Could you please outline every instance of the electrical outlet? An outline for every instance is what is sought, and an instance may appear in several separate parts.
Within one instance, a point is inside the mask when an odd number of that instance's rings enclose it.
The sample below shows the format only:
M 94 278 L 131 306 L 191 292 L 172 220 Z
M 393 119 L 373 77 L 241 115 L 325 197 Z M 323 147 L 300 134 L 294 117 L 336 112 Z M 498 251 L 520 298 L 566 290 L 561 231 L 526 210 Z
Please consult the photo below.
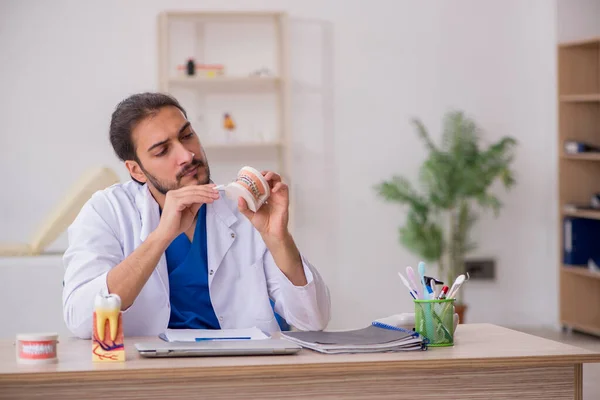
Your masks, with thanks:
M 483 280 L 495 280 L 495 261 L 492 259 L 471 259 L 465 261 L 465 269 L 469 274 L 470 279 Z

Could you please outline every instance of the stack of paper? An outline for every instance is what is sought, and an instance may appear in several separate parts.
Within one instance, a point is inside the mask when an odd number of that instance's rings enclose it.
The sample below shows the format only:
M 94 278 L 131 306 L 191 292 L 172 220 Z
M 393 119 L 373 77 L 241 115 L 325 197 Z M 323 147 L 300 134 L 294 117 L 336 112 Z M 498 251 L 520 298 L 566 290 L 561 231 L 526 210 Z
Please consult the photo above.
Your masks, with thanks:
M 159 335 L 160 338 L 168 342 L 195 342 L 207 340 L 260 340 L 270 338 L 264 332 L 254 326 L 253 328 L 241 329 L 221 329 L 217 330 L 207 329 L 167 329 L 165 333 Z
M 332 354 L 343 353 L 363 353 L 418 350 L 425 350 L 427 341 L 420 335 L 413 331 L 389 329 L 387 329 L 373 325 L 362 329 L 337 332 L 310 331 L 306 332 L 282 332 L 282 336 L 288 340 L 307 348 L 324 353 Z

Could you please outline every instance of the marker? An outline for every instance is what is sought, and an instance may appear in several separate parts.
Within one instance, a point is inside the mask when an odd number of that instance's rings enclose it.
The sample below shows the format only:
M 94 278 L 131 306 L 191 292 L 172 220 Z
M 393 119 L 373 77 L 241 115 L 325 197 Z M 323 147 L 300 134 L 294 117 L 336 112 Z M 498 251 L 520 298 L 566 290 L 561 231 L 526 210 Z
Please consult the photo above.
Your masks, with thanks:
M 441 300 L 446 298 L 446 295 L 449 289 L 448 286 L 443 286 L 440 293 L 437 297 L 438 300 Z
M 431 285 L 427 284 L 425 284 L 427 295 L 427 300 L 430 300 L 434 298 L 434 291 Z

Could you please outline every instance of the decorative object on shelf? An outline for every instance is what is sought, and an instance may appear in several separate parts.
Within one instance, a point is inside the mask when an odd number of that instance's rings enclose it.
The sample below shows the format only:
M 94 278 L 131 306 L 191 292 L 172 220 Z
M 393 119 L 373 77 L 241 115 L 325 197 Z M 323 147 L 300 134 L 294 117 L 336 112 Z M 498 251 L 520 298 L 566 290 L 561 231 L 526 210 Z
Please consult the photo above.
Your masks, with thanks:
M 591 196 L 589 203 L 567 203 L 563 206 L 563 210 L 568 213 L 576 213 L 580 211 L 596 211 L 600 210 L 600 193 L 596 193 Z
M 223 127 L 226 131 L 226 140 L 230 143 L 233 139 L 233 131 L 235 130 L 236 126 L 230 114 L 225 112 L 223 122 Z
M 564 141 L 564 150 L 566 154 L 592 153 L 600 153 L 600 146 L 596 146 L 592 144 L 581 141 L 569 140 Z
M 177 68 L 180 71 L 184 71 L 186 76 L 190 76 L 208 78 L 213 78 L 223 76 L 225 73 L 225 69 L 224 65 L 218 64 L 208 64 L 196 63 L 193 58 L 189 58 L 186 65 L 178 65 Z
M 424 193 L 419 193 L 406 177 L 394 176 L 389 180 L 374 186 L 379 195 L 386 200 L 409 206 L 406 222 L 399 230 L 399 241 L 410 251 L 420 256 L 423 260 L 437 263 L 440 275 L 450 282 L 455 277 L 465 273 L 465 256 L 475 248 L 475 243 L 470 240 L 469 234 L 477 219 L 477 215 L 473 211 L 476 204 L 483 208 L 491 208 L 496 216 L 501 208 L 501 201 L 489 191 L 493 184 L 499 179 L 507 189 L 515 184 L 514 174 L 510 167 L 513 157 L 513 150 L 517 143 L 514 138 L 506 136 L 486 149 L 482 149 L 480 130 L 474 122 L 459 111 L 446 113 L 441 146 L 434 144 L 421 121 L 414 120 L 417 131 L 429 151 L 428 157 L 422 165 L 419 177 Z M 457 298 L 456 309 L 460 316 L 461 323 L 465 321 L 464 314 L 466 306 Z
M 195 75 L 196 65 L 195 67 L 195 62 L 193 58 L 189 58 L 187 63 L 186 66 L 186 72 L 188 76 L 192 76 Z
M 212 78 L 224 75 L 225 69 L 223 65 L 217 64 L 200 64 L 197 68 L 199 75 L 206 77 Z
M 273 77 L 274 75 L 274 73 L 269 69 L 265 67 L 258 69 L 250 73 L 249 76 L 254 77 Z

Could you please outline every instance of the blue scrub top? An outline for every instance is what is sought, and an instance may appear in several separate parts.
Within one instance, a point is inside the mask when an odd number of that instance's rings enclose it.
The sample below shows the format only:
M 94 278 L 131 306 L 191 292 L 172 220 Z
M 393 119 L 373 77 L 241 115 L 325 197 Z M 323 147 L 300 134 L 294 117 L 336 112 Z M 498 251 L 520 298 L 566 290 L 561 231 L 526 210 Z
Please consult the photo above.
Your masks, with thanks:
M 208 282 L 207 234 L 206 224 L 206 203 L 199 209 L 192 243 L 184 233 L 180 234 L 169 246 L 166 251 L 166 256 L 169 278 L 171 313 L 168 327 L 172 329 L 220 329 L 220 325 L 213 308 L 210 298 Z

